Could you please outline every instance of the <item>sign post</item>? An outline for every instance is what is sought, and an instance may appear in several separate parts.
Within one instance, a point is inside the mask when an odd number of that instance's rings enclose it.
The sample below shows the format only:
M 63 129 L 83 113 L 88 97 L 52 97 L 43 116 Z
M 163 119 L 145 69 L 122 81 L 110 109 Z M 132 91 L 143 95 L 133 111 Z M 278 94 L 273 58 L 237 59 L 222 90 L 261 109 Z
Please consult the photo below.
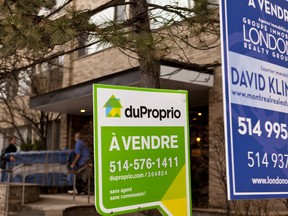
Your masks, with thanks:
M 287 186 L 288 182 L 288 77 L 288 0 L 246 0 L 242 1 L 226 0 L 221 0 L 222 46 L 224 101 L 224 107 L 226 138 L 227 177 L 228 183 L 228 199 L 284 198 L 288 196 Z
M 93 85 L 94 109 L 94 126 L 95 182 L 96 208 L 99 213 L 104 215 L 120 214 L 156 208 L 164 215 L 191 215 L 190 162 L 188 136 L 189 136 L 187 112 L 187 91 L 179 91 L 136 88 L 105 85 Z

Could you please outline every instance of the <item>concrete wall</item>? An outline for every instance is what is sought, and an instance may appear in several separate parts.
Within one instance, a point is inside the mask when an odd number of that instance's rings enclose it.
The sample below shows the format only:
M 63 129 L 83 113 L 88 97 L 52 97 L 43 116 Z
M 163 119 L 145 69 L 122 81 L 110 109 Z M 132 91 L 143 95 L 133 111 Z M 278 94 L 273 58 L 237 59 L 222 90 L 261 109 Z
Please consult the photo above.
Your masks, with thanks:
M 0 183 L 0 216 L 4 216 L 5 212 L 5 207 L 7 199 L 7 194 L 9 189 L 9 212 L 12 211 L 17 211 L 18 208 L 19 210 L 20 205 L 22 202 L 22 184 L 12 183 L 8 190 L 8 185 L 5 183 Z M 33 202 L 39 200 L 40 194 L 40 187 L 36 185 L 30 184 L 26 184 L 25 189 L 25 200 L 24 198 L 25 203 Z

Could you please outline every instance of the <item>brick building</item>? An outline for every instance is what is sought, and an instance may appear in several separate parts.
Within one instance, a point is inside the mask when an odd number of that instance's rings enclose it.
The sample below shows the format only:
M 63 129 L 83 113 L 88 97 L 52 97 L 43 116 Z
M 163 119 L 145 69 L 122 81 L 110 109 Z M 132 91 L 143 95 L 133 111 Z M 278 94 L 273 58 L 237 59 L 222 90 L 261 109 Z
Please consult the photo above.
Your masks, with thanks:
M 88 47 L 64 56 L 58 60 L 64 66 L 53 72 L 49 67 L 42 71 L 41 75 L 44 80 L 45 88 L 41 95 L 30 98 L 30 108 L 55 113 L 61 113 L 60 119 L 51 123 L 50 142 L 48 149 L 62 149 L 74 147 L 73 136 L 75 132 L 84 130 L 88 133 L 93 134 L 92 127 L 93 114 L 92 111 L 92 84 L 97 83 L 130 86 L 141 86 L 141 81 L 138 62 L 133 58 L 120 52 L 119 49 L 112 46 L 105 46 L 101 45 Z M 204 145 L 209 146 L 209 134 L 214 130 L 215 122 L 223 116 L 222 100 L 221 67 L 216 68 L 212 73 L 202 73 L 188 69 L 184 69 L 183 65 L 167 61 L 161 63 L 161 88 L 166 89 L 179 89 L 188 90 L 189 94 L 190 131 L 191 141 L 192 181 L 193 202 L 197 205 L 201 206 L 201 196 L 208 202 L 208 193 L 211 204 L 215 200 L 219 200 L 219 195 L 215 189 L 218 185 L 209 179 L 209 173 L 213 172 L 213 162 L 204 171 L 199 168 L 197 164 L 202 156 L 200 145 Z M 195 63 L 200 64 L 206 64 L 214 62 L 221 62 L 221 49 L 219 45 L 220 41 L 215 41 L 215 48 L 204 51 L 185 46 L 185 55 L 181 52 L 169 56 L 170 59 L 186 58 Z M 90 0 L 84 1 L 73 1 L 73 7 L 81 9 L 90 9 L 98 6 L 106 2 L 105 0 L 96 1 Z M 214 41 L 213 34 L 206 38 L 207 41 Z M 188 7 L 192 1 L 188 0 L 182 0 Z M 119 7 L 109 13 L 119 13 Z
M 55 149 L 73 148 L 73 134 L 77 131 L 85 130 L 90 128 L 92 135 L 92 84 L 97 83 L 130 86 L 141 86 L 141 81 L 138 62 L 133 58 L 120 52 L 119 49 L 111 46 L 96 46 L 83 49 L 65 56 L 63 60 L 64 69 L 61 72 L 62 80 L 59 84 L 58 89 L 30 99 L 30 108 L 37 109 L 49 112 L 61 113 L 61 120 L 55 126 L 59 132 L 59 136 L 56 143 L 53 147 Z M 202 198 L 204 203 L 208 203 L 208 194 L 211 201 L 217 200 L 219 194 L 215 193 L 215 186 L 212 181 L 208 185 L 208 169 L 198 171 L 199 168 L 197 164 L 202 156 L 199 145 L 207 145 L 209 141 L 209 131 L 213 129 L 214 122 L 220 117 L 222 117 L 222 105 L 221 68 L 216 68 L 212 74 L 205 74 L 194 71 L 183 69 L 181 65 L 169 62 L 166 62 L 161 65 L 161 88 L 166 89 L 183 89 L 189 91 L 189 100 L 191 147 L 191 161 L 197 167 L 192 167 L 192 175 L 193 201 L 195 205 L 201 206 Z M 220 45 L 215 48 L 203 51 L 196 49 L 185 47 L 185 58 L 198 64 L 206 64 L 214 62 L 221 62 Z M 105 2 L 103 1 L 74 1 L 74 7 L 83 9 L 91 7 L 97 7 Z M 181 55 L 179 50 L 179 56 L 173 55 L 168 57 L 178 59 Z M 213 36 L 207 36 L 206 40 L 214 40 Z M 188 6 L 192 1 L 183 1 Z M 113 13 L 118 12 L 116 7 Z M 50 82 L 55 82 L 50 78 Z M 180 72 L 173 74 L 174 71 Z M 219 44 L 219 40 L 215 44 Z

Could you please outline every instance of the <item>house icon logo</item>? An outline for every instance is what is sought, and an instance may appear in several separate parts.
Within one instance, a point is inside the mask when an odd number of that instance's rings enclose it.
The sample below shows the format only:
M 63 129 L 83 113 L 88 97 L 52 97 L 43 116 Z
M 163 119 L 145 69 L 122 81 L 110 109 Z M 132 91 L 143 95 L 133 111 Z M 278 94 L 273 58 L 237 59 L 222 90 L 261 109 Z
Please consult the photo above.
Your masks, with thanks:
M 120 118 L 121 116 L 121 108 L 123 108 L 120 102 L 120 99 L 115 97 L 116 96 L 112 95 L 103 107 L 105 107 L 106 111 L 106 117 Z

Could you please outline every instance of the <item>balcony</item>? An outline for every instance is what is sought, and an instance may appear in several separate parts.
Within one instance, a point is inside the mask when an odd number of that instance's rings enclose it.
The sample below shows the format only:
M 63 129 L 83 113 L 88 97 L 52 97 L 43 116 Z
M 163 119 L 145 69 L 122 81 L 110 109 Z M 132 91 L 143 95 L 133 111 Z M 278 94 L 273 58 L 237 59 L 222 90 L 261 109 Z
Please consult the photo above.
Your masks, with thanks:
M 57 67 L 58 68 L 53 68 L 49 70 L 42 71 L 41 73 L 37 73 L 33 75 L 32 80 L 32 86 L 31 84 L 32 91 L 32 95 L 35 96 L 40 95 L 53 91 L 57 90 L 62 88 L 63 78 L 63 68 Z

